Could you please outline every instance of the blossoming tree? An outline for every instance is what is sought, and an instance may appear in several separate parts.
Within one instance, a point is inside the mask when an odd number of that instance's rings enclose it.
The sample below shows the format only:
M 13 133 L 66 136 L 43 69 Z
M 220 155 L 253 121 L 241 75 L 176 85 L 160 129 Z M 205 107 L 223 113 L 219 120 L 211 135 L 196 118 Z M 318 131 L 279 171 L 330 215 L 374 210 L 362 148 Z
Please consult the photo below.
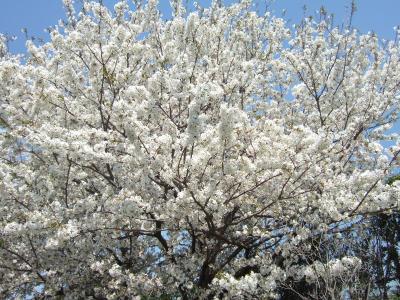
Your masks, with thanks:
M 126 1 L 118 2 L 112 12 L 97 2 L 85 2 L 81 13 L 76 13 L 70 1 L 66 1 L 69 22 L 52 30 L 50 42 L 40 46 L 27 42 L 29 54 L 25 59 L 9 54 L 0 45 L 0 116 L 3 129 L 0 134 L 0 293 L 4 297 L 34 294 L 64 296 L 68 299 L 126 299 L 164 295 L 183 299 L 206 298 L 278 298 L 285 282 L 304 279 L 311 284 L 321 270 L 333 270 L 329 276 L 342 276 L 359 264 L 357 257 L 339 257 L 329 261 L 315 260 L 305 265 L 303 256 L 309 251 L 309 241 L 345 230 L 363 215 L 388 211 L 397 205 L 400 184 L 386 185 L 385 180 L 398 165 L 399 147 L 383 148 L 379 141 L 396 138 L 385 134 L 398 116 L 400 84 L 400 48 L 397 40 L 382 44 L 374 34 L 362 35 L 353 30 L 340 30 L 323 21 L 317 23 L 308 18 L 291 32 L 282 20 L 267 14 L 260 16 L 252 10 L 250 0 L 223 7 L 216 0 L 209 8 L 187 13 L 179 1 L 172 1 L 175 16 L 170 20 L 161 19 L 156 0 L 150 0 L 144 5 L 138 4 L 132 11 Z

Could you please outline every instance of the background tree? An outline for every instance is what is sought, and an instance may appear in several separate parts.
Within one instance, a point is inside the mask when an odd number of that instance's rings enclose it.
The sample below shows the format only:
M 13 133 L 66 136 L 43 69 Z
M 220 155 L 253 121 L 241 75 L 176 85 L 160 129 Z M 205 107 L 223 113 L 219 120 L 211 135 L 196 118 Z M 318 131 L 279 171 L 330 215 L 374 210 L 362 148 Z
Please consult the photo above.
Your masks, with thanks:
M 365 253 L 363 260 L 369 271 L 371 287 L 374 289 L 373 294 L 380 299 L 390 299 L 390 296 L 400 296 L 399 285 L 400 287 L 400 263 L 399 259 L 400 243 L 400 221 L 398 209 L 395 209 L 389 214 L 380 213 L 365 219 L 364 226 L 360 228 L 364 231 L 358 236 L 362 238 L 359 247 L 355 248 L 362 249 Z M 395 183 L 400 177 L 400 175 L 389 177 L 388 184 L 390 185 Z
M 398 165 L 399 146 L 384 150 L 379 141 L 394 138 L 385 134 L 397 119 L 399 98 L 400 50 L 397 40 L 382 45 L 374 34 L 360 35 L 354 30 L 333 28 L 324 18 L 320 23 L 308 18 L 291 32 L 283 20 L 268 14 L 258 17 L 247 0 L 228 7 L 216 1 L 207 9 L 186 13 L 180 1 L 173 1 L 174 17 L 167 21 L 162 20 L 154 0 L 130 10 L 126 0 L 115 5 L 113 13 L 97 2 L 85 2 L 81 13 L 76 13 L 70 1 L 66 1 L 69 22 L 51 31 L 51 41 L 41 46 L 28 42 L 29 55 L 24 63 L 17 57 L 5 55 L 0 60 L 0 89 L 2 117 L 9 127 L 1 134 L 0 161 L 0 225 L 0 292 L 3 297 L 15 297 L 32 293 L 70 298 L 120 299 L 137 297 L 226 298 L 282 298 L 289 283 L 306 281 L 315 295 L 328 290 L 332 298 L 348 287 L 360 263 L 356 255 L 330 249 L 340 240 L 334 238 L 366 216 L 396 208 L 400 184 L 387 185 L 386 180 Z M 323 279 L 325 289 L 315 289 Z M 314 251 L 319 242 L 323 251 Z

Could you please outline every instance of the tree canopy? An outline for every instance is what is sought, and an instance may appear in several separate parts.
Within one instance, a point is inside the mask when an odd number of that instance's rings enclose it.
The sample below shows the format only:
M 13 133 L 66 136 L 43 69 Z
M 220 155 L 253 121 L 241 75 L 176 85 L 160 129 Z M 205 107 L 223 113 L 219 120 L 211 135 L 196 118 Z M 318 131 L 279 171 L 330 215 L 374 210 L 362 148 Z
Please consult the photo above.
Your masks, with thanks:
M 268 13 L 261 15 L 251 9 L 251 0 L 224 7 L 215 0 L 209 8 L 186 12 L 180 1 L 172 1 L 174 16 L 169 20 L 162 19 L 155 0 L 132 7 L 122 0 L 111 11 L 99 3 L 84 1 L 82 12 L 75 12 L 71 1 L 66 1 L 69 21 L 52 29 L 50 41 L 42 45 L 26 42 L 29 53 L 26 57 L 8 54 L 3 38 L 0 48 L 0 135 L 0 296 L 7 298 L 29 295 L 83 299 L 122 299 L 163 297 L 187 299 L 265 299 L 302 297 L 301 287 L 313 289 L 315 299 L 334 299 L 345 290 L 357 290 L 354 279 L 361 267 L 361 260 L 355 251 L 330 247 L 341 243 L 346 233 L 363 217 L 397 209 L 400 187 L 398 180 L 387 184 L 387 180 L 399 166 L 397 137 L 386 133 L 398 119 L 400 80 L 400 49 L 398 40 L 383 43 L 373 34 L 361 35 L 354 29 L 333 27 L 326 16 L 319 21 L 308 18 L 291 30 L 283 20 Z M 394 146 L 385 149 L 380 143 L 385 140 L 395 140 Z

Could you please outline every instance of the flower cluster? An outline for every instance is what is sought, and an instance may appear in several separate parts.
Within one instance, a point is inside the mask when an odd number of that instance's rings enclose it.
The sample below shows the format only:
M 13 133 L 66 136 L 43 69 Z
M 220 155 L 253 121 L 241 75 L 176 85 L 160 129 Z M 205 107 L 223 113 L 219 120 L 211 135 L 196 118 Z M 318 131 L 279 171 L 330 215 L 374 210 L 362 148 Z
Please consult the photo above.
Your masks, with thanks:
M 316 260 L 306 268 L 297 251 L 312 239 L 337 233 L 344 224 L 350 224 L 360 216 L 397 207 L 400 185 L 386 185 L 387 178 L 399 165 L 399 145 L 386 150 L 379 141 L 397 138 L 385 134 L 395 122 L 399 111 L 400 79 L 400 49 L 398 41 L 389 42 L 383 47 L 375 36 L 329 27 L 328 23 L 306 20 L 292 32 L 281 19 L 268 14 L 261 16 L 252 11 L 250 0 L 224 7 L 214 1 L 210 8 L 186 12 L 180 1 L 173 1 L 174 18 L 162 20 L 155 0 L 130 10 L 127 1 L 120 1 L 113 12 L 96 2 L 85 1 L 82 12 L 76 13 L 71 1 L 65 1 L 69 21 L 53 29 L 50 42 L 40 46 L 28 42 L 29 55 L 22 61 L 11 55 L 0 55 L 0 204 L 0 295 L 5 298 L 28 293 L 42 293 L 49 296 L 64 295 L 69 299 L 90 298 L 115 299 L 166 295 L 188 299 L 199 297 L 258 297 L 264 299 L 277 296 L 283 283 L 297 272 L 311 281 L 318 266 L 327 266 L 339 276 L 343 268 L 354 265 L 346 257 L 326 264 Z M 0 35 L 0 54 L 5 49 Z

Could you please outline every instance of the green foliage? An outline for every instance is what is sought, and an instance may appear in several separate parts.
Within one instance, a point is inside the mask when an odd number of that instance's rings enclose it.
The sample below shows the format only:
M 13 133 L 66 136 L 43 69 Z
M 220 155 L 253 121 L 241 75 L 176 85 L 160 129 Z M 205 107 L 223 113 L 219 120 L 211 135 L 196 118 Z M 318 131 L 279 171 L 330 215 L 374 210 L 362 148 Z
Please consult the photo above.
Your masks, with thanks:
M 389 178 L 387 182 L 390 186 L 391 185 L 396 181 L 400 180 L 400 174 L 396 175 L 395 175 Z

